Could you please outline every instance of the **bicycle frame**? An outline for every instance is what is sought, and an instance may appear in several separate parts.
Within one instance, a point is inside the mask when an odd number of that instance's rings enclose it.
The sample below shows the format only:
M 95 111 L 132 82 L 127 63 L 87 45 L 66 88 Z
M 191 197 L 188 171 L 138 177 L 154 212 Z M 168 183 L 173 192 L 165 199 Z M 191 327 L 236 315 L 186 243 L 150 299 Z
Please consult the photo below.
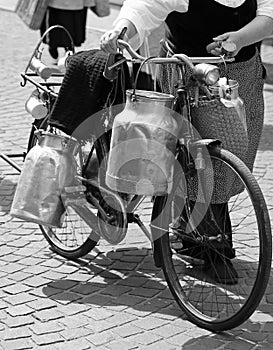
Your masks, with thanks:
M 140 62 L 145 62 L 155 64 L 169 63 L 178 65 L 180 74 L 179 73 L 178 81 L 177 94 L 175 99 L 176 103 L 174 109 L 185 112 L 182 114 L 189 122 L 186 126 L 186 130 L 184 130 L 183 135 L 178 141 L 178 149 L 181 153 L 182 147 L 184 154 L 184 161 L 188 169 L 190 169 L 192 160 L 190 153 L 191 147 L 200 148 L 200 144 L 195 144 L 194 135 L 191 124 L 190 109 L 190 101 L 186 90 L 185 71 L 187 66 L 194 71 L 194 63 L 202 63 L 206 62 L 215 63 L 222 63 L 224 58 L 214 57 L 207 58 L 201 57 L 190 58 L 185 55 L 173 55 L 172 57 L 164 58 L 145 58 L 136 53 L 130 46 L 129 44 L 119 39 L 119 45 L 127 50 L 132 57 L 132 60 Z M 126 202 L 127 223 L 137 223 L 147 237 L 151 240 L 152 238 L 149 232 L 143 224 L 138 216 L 133 213 L 137 207 L 143 200 L 143 196 L 135 195 Z M 22 86 L 29 82 L 36 86 L 36 88 L 49 94 L 50 97 L 57 98 L 58 94 L 51 90 L 51 87 L 60 86 L 60 83 L 49 82 L 38 82 L 32 78 L 39 76 L 38 72 L 31 73 L 27 71 L 31 64 L 30 60 L 26 70 L 22 75 L 23 81 Z M 101 185 L 95 183 L 88 179 L 82 177 L 80 173 L 77 175 L 78 180 L 94 188 Z M 104 212 L 97 201 L 88 196 L 87 195 L 87 200 L 100 211 Z M 125 58 L 123 58 L 119 62 L 115 62 L 112 66 L 105 67 L 110 71 L 117 68 L 120 64 L 124 62 Z M 66 194 L 66 199 L 68 203 L 70 195 L 70 202 L 75 201 L 76 193 L 72 191 L 70 194 Z M 31 59 L 35 56 L 39 59 L 41 59 L 41 52 L 38 50 L 40 43 L 39 43 L 33 54 Z M 50 72 L 50 76 L 55 77 L 63 77 L 63 74 L 53 70 Z M 81 165 L 83 167 L 83 156 L 80 152 L 79 157 Z M 97 153 L 99 154 L 104 151 L 97 144 Z M 202 156 L 199 155 L 199 164 L 203 162 Z M 107 216 L 103 215 L 104 218 L 107 222 Z M 209 141 L 213 143 L 215 141 Z
M 186 74 L 188 68 L 196 79 L 192 82 L 198 90 L 202 82 L 206 82 L 205 77 L 205 73 L 202 68 L 211 69 L 216 69 L 212 66 L 203 66 L 199 65 L 199 70 L 195 67 L 194 63 L 212 63 L 217 64 L 225 62 L 224 57 L 197 57 L 191 58 L 183 54 L 171 55 L 171 57 L 157 58 L 143 58 L 132 49 L 128 43 L 118 40 L 119 46 L 126 49 L 134 60 L 144 63 L 150 63 L 159 65 L 164 63 L 175 64 L 178 71 L 178 75 L 172 85 L 176 86 L 174 110 L 180 114 L 186 121 L 182 133 L 179 137 L 177 145 L 177 159 L 185 174 L 193 169 L 198 170 L 200 178 L 202 178 L 202 171 L 206 168 L 205 159 L 203 153 L 209 147 L 219 147 L 222 143 L 218 140 L 210 139 L 206 140 L 196 137 L 193 129 L 191 113 L 192 101 L 187 87 Z M 196 229 L 189 217 L 189 226 L 192 233 L 191 236 L 186 236 L 193 241 L 199 243 L 205 239 Z M 210 207 L 209 209 L 212 222 L 219 230 L 215 217 Z M 224 234 L 208 239 L 211 240 L 216 240 L 219 242 L 226 238 Z M 107 68 L 110 70 L 116 69 L 122 60 Z M 195 96 L 194 103 L 198 105 L 198 96 Z M 232 62 L 234 58 L 227 58 L 227 62 Z M 201 187 L 204 186 L 204 182 L 200 182 Z M 207 193 L 203 189 L 202 193 Z M 153 240 L 157 239 L 154 236 Z M 206 90 L 206 83 L 204 87 Z

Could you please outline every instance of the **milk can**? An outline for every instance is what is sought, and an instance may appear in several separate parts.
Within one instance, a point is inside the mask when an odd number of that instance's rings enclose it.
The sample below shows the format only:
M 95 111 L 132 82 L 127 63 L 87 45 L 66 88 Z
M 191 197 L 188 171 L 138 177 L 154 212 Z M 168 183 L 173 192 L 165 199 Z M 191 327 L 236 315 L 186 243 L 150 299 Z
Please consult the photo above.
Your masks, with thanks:
M 226 78 L 221 78 L 218 82 L 218 83 L 214 85 L 209 87 L 209 88 L 214 95 L 220 97 L 220 99 L 222 103 L 225 107 L 230 108 L 235 108 L 235 109 L 237 113 L 239 121 L 240 120 L 245 131 L 247 134 L 246 115 L 245 108 L 243 100 L 240 98 L 238 90 L 239 89 L 239 85 L 237 81 L 231 79 L 227 80 Z
M 76 172 L 76 162 L 74 156 L 76 152 L 78 144 L 76 140 L 70 137 L 57 135 L 46 132 L 42 134 L 38 144 L 33 147 L 26 156 L 15 193 L 10 212 L 11 216 L 43 225 L 57 227 L 61 227 L 63 216 L 65 209 L 61 198 L 61 194 L 65 186 L 72 185 Z
M 116 116 L 113 125 L 112 135 L 106 177 L 106 183 L 110 189 L 120 192 L 143 195 L 156 195 L 168 193 L 172 190 L 173 175 L 174 155 L 176 147 L 178 131 L 178 124 L 173 115 L 172 107 L 174 96 L 153 91 L 137 90 L 128 90 L 125 108 L 121 113 Z

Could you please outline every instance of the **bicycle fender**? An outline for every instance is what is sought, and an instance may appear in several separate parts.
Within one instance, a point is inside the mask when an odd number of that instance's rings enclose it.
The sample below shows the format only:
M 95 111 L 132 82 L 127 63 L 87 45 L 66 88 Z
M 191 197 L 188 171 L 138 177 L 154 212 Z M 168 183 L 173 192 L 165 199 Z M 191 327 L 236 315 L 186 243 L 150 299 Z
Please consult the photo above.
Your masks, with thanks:
M 203 147 L 206 146 L 204 147 L 214 146 L 212 147 L 218 146 L 218 147 L 222 145 L 222 142 L 220 140 L 216 139 L 200 139 L 200 140 L 193 142 L 192 145 L 194 147 Z

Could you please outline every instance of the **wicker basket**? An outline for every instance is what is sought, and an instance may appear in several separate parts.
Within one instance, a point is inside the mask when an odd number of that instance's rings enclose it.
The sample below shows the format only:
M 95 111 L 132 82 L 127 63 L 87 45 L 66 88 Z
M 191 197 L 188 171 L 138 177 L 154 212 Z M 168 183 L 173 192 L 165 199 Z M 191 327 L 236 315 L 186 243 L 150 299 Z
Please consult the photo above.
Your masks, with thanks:
M 244 161 L 246 160 L 248 145 L 248 139 L 246 130 L 236 111 L 235 107 L 227 107 L 221 102 L 219 98 L 212 99 L 214 100 L 200 101 L 198 107 L 192 107 L 192 123 L 196 130 L 202 138 L 219 139 L 222 143 L 223 147 L 237 156 Z M 213 185 L 213 190 L 212 203 L 220 203 L 227 202 L 232 196 L 242 192 L 243 188 L 240 182 L 236 181 L 234 174 L 227 166 L 219 162 L 213 161 L 213 179 L 210 181 Z M 193 188 L 197 189 L 197 183 L 193 181 L 192 194 L 196 191 Z
M 17 13 L 17 14 L 26 25 L 31 29 L 36 30 L 40 29 L 41 24 L 47 9 L 50 0 L 19 0 L 16 6 L 15 12 Z
M 193 125 L 202 138 L 208 138 L 217 139 L 222 142 L 223 147 L 236 155 L 243 160 L 248 146 L 248 142 L 247 133 L 239 117 L 235 107 L 226 107 L 217 97 L 216 99 L 204 101 L 200 101 L 198 107 L 192 107 L 191 112 Z

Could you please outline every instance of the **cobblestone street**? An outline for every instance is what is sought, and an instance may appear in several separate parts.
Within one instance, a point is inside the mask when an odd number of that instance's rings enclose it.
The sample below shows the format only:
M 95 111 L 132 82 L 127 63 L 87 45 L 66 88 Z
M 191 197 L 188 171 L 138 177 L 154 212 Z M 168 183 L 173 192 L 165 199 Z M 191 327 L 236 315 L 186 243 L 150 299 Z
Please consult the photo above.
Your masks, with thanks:
M 0 158 L 0 349 L 8 350 L 17 349 L 63 349 L 67 350 L 96 349 L 114 349 L 118 350 L 137 349 L 165 350 L 174 349 L 198 350 L 205 349 L 252 350 L 273 349 L 273 274 L 272 272 L 266 293 L 259 307 L 249 320 L 239 327 L 224 333 L 218 334 L 199 328 L 186 320 L 168 289 L 161 270 L 154 267 L 150 243 L 136 226 L 132 226 L 125 240 L 115 247 L 102 243 L 84 258 L 76 262 L 69 261 L 52 252 L 37 225 L 10 218 L 9 212 L 18 178 L 18 172 Z M 26 150 L 32 119 L 25 111 L 24 104 L 34 87 L 29 84 L 22 89 L 20 74 L 24 69 L 39 39 L 39 32 L 29 30 L 13 12 L 0 10 L 0 153 L 20 153 Z M 254 173 L 264 193 L 273 223 L 273 40 L 266 40 L 262 46 L 262 57 L 268 73 L 264 91 L 266 104 L 266 112 L 264 130 L 255 165 Z M 88 30 L 88 39 L 81 49 L 97 48 L 100 32 Z M 21 160 L 15 159 L 21 165 Z

